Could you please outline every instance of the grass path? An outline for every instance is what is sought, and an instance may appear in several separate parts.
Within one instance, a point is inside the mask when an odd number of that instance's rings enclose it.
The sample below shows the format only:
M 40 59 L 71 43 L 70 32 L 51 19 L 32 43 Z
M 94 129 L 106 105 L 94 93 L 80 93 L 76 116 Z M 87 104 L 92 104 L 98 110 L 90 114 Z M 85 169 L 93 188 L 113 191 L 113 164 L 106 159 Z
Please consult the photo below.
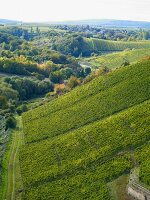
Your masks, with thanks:
M 18 152 L 19 154 L 19 147 L 23 144 L 22 139 L 23 139 L 22 134 L 22 124 L 21 117 L 16 117 L 17 121 L 17 127 L 14 131 L 13 138 L 13 144 L 11 150 L 8 167 L 8 181 L 7 186 L 6 199 L 9 200 L 13 200 L 20 199 L 22 198 L 17 198 L 17 196 L 16 194 L 19 188 L 22 187 L 22 182 L 20 174 L 19 161 Z M 16 183 L 17 181 L 17 185 Z

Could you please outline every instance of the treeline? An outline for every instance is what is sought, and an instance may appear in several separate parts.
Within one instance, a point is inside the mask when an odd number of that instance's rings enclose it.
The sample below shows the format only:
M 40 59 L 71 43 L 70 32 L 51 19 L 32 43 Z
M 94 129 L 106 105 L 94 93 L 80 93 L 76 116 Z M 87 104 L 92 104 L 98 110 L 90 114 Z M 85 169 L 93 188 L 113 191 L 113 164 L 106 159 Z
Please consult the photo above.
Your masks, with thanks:
M 0 58 L 0 72 L 8 73 L 12 74 L 21 75 L 25 75 L 30 76 L 34 74 L 32 73 L 37 73 L 41 74 L 46 75 L 46 73 L 44 73 L 44 71 L 39 68 L 38 67 L 36 63 L 31 62 L 27 60 L 23 57 L 18 57 L 16 58 L 9 58 L 11 59 L 5 58 Z
M 13 90 L 17 91 L 19 100 L 26 100 L 37 96 L 42 95 L 48 92 L 53 91 L 53 84 L 49 81 L 44 80 L 42 81 L 32 79 L 28 78 L 10 77 L 10 78 L 8 77 L 4 79 L 4 83 L 5 82 L 11 85 Z
M 150 32 L 149 30 L 141 29 L 135 29 L 121 28 L 123 29 L 115 28 L 108 28 L 99 26 L 81 25 L 55 25 L 54 28 L 63 30 L 68 31 L 71 33 L 79 32 L 82 36 L 87 37 L 91 37 L 108 40 L 121 41 L 129 41 L 144 40 L 148 40 L 150 37 Z
M 103 54 L 101 53 L 111 52 L 122 51 L 128 49 L 143 49 L 150 48 L 150 42 L 148 41 L 114 41 L 104 40 L 100 39 L 83 37 L 81 35 L 75 34 L 73 34 L 69 36 L 64 38 L 60 38 L 56 41 L 54 43 L 52 47 L 54 50 L 58 51 L 67 55 L 71 55 L 75 57 L 85 57 L 98 54 L 99 55 Z
M 91 71 L 91 70 L 84 69 L 79 65 L 75 59 L 71 58 L 67 59 L 67 57 L 58 53 L 53 53 L 53 56 L 51 56 L 51 60 L 46 62 L 42 64 L 40 64 L 27 60 L 24 56 L 12 58 L 0 58 L 0 72 L 12 74 L 30 76 L 35 76 L 37 79 L 42 80 L 49 77 L 52 82 L 57 83 L 61 83 L 68 79 L 73 75 L 79 78 L 83 78 L 88 75 Z

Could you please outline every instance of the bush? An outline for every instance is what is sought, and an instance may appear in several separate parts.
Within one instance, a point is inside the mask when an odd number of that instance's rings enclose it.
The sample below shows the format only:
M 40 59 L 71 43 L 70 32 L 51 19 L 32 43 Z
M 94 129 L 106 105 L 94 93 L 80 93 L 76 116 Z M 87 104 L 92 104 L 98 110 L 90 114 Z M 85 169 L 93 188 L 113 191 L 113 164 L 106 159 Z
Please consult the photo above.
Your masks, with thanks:
M 79 85 L 80 84 L 80 80 L 76 77 L 75 76 L 71 76 L 69 80 L 68 79 L 68 84 L 67 84 L 70 89 L 72 89 Z
M 18 106 L 16 110 L 19 115 L 23 114 L 22 113 L 27 111 L 28 109 L 26 105 L 24 104 L 20 106 Z
M 6 121 L 6 130 L 9 128 L 15 128 L 16 126 L 16 119 L 13 117 L 11 116 L 7 118 Z

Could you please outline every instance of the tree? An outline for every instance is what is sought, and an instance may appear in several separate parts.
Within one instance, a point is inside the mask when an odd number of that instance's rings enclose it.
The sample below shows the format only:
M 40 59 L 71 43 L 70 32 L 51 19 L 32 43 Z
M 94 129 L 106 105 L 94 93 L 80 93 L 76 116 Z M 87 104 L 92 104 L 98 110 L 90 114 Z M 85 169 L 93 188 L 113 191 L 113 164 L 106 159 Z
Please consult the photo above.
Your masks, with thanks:
M 56 94 L 60 95 L 66 93 L 67 91 L 65 84 L 59 84 L 55 85 L 55 90 Z
M 69 79 L 67 84 L 70 89 L 72 89 L 80 84 L 80 80 L 76 77 L 75 76 L 71 76 L 70 79 Z
M 36 33 L 39 34 L 40 34 L 40 30 L 38 26 L 36 28 Z
M 73 76 L 73 70 L 71 68 L 67 67 L 61 70 L 62 74 L 64 80 L 66 80 L 71 77 L 72 74 Z
M 33 27 L 31 27 L 30 32 L 33 33 Z
M 16 126 L 16 119 L 14 117 L 10 116 L 6 119 L 6 130 L 9 128 L 15 128 Z
M 0 108 L 6 108 L 7 106 L 7 100 L 5 96 L 0 96 Z
M 28 110 L 27 105 L 23 104 L 24 105 L 18 106 L 16 110 L 19 115 L 23 114 L 22 113 L 27 111 Z
M 90 67 L 86 67 L 84 71 L 85 72 L 85 76 L 89 75 L 91 72 L 91 68 Z
M 54 83 L 62 83 L 63 81 L 63 76 L 61 71 L 54 71 L 56 72 L 52 72 L 50 75 L 50 80 Z

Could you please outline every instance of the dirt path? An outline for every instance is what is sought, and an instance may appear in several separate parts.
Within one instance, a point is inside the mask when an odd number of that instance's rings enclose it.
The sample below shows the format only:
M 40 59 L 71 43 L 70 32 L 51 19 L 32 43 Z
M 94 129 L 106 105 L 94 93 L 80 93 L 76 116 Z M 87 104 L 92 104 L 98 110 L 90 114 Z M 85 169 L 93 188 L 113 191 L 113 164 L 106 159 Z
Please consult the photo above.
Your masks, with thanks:
M 17 126 L 16 131 L 15 129 L 13 136 L 14 134 L 13 139 L 13 144 L 11 148 L 10 159 L 9 157 L 8 172 L 8 181 L 7 188 L 6 199 L 9 200 L 15 200 L 15 187 L 16 171 L 16 156 L 17 158 L 19 148 L 21 144 L 21 128 L 20 130 L 21 122 L 21 118 L 19 117 L 17 117 Z

